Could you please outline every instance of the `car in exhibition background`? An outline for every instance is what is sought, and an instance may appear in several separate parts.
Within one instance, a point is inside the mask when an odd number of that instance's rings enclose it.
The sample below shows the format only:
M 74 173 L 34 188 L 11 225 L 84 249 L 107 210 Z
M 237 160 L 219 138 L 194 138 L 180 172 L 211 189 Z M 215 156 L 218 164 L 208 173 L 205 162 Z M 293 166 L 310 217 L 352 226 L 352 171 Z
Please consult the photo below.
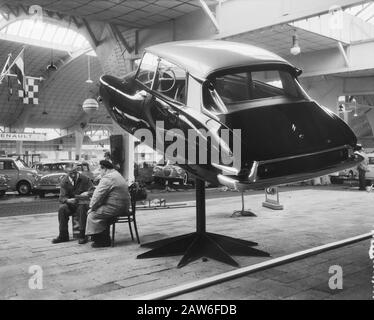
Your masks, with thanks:
M 163 121 L 163 132 L 176 129 L 183 134 L 185 145 L 193 151 L 200 150 L 201 141 L 188 142 L 188 132 L 192 130 L 197 133 L 203 130 L 211 134 L 211 140 L 205 149 L 215 148 L 228 151 L 227 155 L 235 152 L 233 142 L 238 136 L 233 130 L 241 130 L 239 165 L 228 164 L 220 159 L 210 159 L 205 163 L 184 161 L 177 164 L 189 173 L 203 180 L 238 190 L 257 189 L 305 180 L 339 171 L 357 165 L 363 158 L 354 152 L 359 149 L 356 137 L 347 124 L 331 111 L 310 98 L 300 85 L 298 79 L 301 71 L 273 53 L 247 44 L 218 40 L 199 40 L 195 41 L 178 41 L 154 45 L 146 49 L 138 68 L 121 79 L 110 75 L 100 77 L 100 100 L 106 107 L 112 118 L 125 130 L 134 135 L 138 129 L 149 129 L 155 138 L 158 127 L 156 121 Z M 161 145 L 152 140 L 147 144 L 163 155 L 172 142 L 168 141 Z M 223 129 L 229 130 L 230 138 L 228 142 L 220 135 Z
M 17 191 L 21 195 L 26 195 L 30 194 L 33 188 L 38 177 L 36 170 L 27 166 L 27 165 L 23 160 L 19 159 L 15 159 L 8 157 L 2 157 L 0 160 L 0 175 L 5 175 L 9 179 L 8 184 L 9 188 L 8 191 Z
M 7 176 L 3 175 L 0 174 L 0 197 L 5 195 L 5 194 L 9 187 L 8 188 L 8 184 L 9 178 Z
M 358 181 L 359 177 L 357 166 L 347 169 L 343 170 L 335 174 L 330 176 L 330 179 L 332 183 L 339 184 L 346 182 L 345 181 L 349 182 Z M 371 153 L 366 153 L 366 156 L 368 160 L 368 170 L 365 174 L 366 184 L 369 185 L 373 185 L 374 183 L 374 152 L 369 152 Z
M 33 193 L 37 194 L 42 198 L 48 193 L 59 193 L 60 189 L 60 185 L 62 180 L 66 175 L 66 171 L 71 167 L 76 166 L 79 172 L 94 181 L 95 179 L 94 173 L 91 170 L 90 166 L 88 162 L 80 161 L 59 161 L 61 162 L 43 163 L 39 163 L 34 165 L 34 166 L 38 173 L 38 177 L 36 181 L 35 185 L 33 189 Z
M 176 182 L 180 185 L 184 185 L 185 186 L 189 184 L 193 184 L 194 179 L 191 175 L 179 166 L 171 164 L 169 160 L 165 163 L 166 162 L 162 161 L 157 164 L 157 165 L 153 167 L 153 171 L 152 175 L 154 182 L 158 184 L 163 185 L 167 182 L 171 183 Z

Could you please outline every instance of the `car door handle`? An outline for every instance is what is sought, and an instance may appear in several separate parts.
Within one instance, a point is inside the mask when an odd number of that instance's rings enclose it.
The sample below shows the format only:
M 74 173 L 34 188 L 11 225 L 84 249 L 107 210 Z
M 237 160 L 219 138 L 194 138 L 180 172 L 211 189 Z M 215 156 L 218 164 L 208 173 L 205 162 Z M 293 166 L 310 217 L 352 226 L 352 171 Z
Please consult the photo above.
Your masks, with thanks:
M 145 90 L 141 90 L 137 92 L 136 91 L 136 95 L 140 96 L 141 98 L 145 98 L 149 95 L 148 94 Z

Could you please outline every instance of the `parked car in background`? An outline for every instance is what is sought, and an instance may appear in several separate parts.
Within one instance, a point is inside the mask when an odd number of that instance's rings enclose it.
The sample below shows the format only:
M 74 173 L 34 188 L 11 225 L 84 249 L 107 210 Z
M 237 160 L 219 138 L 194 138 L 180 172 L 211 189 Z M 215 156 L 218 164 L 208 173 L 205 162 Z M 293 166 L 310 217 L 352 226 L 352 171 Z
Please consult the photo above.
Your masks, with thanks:
M 36 170 L 29 167 L 27 165 L 23 160 L 16 159 L 4 157 L 5 158 L 0 158 L 0 175 L 4 175 L 8 177 L 9 181 L 8 180 L 9 191 L 17 191 L 21 195 L 26 195 L 30 194 L 35 185 L 36 180 L 38 176 Z
M 359 178 L 357 166 L 351 168 L 340 171 L 330 176 L 330 179 L 332 183 L 339 184 L 344 183 L 344 181 L 358 181 Z M 366 155 L 368 159 L 368 170 L 365 175 L 365 179 L 367 180 L 366 185 L 370 185 L 374 184 L 374 153 L 366 153 Z
M 35 164 L 35 169 L 37 169 L 39 177 L 37 178 L 33 192 L 43 198 L 46 193 L 60 193 L 60 186 L 62 179 L 66 176 L 66 172 L 68 168 L 75 166 L 77 167 L 79 172 L 94 181 L 94 174 L 91 170 L 89 163 L 82 161 L 60 161 L 62 162 L 44 163 Z
M 368 161 L 368 172 L 366 172 L 365 177 L 367 181 L 367 184 L 371 184 L 370 185 L 374 184 L 374 153 L 367 153 Z
M 186 185 L 193 182 L 193 177 L 189 174 L 183 169 L 176 165 L 170 164 L 169 160 L 166 164 L 161 162 L 154 167 L 152 175 L 155 183 L 163 185 L 166 181 L 171 182 L 177 182 L 181 185 Z
M 0 197 L 4 195 L 5 195 L 5 194 L 9 187 L 8 188 L 8 184 L 9 178 L 8 177 L 4 175 L 0 175 Z

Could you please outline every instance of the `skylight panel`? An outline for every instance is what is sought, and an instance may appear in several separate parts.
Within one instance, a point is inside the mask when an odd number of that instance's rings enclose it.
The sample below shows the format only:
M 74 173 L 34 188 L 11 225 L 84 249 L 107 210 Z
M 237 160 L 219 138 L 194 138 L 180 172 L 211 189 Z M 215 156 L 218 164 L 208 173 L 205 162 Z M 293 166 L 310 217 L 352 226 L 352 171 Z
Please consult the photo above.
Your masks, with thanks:
M 63 42 L 66 32 L 67 34 L 68 29 L 66 28 L 60 27 L 56 32 L 52 40 L 52 42 L 56 43 L 60 43 L 59 44 Z
M 70 29 L 66 34 L 63 44 L 65 45 L 69 45 L 70 46 L 76 35 L 76 31 L 75 33 L 74 31 Z
M 29 37 L 34 25 L 34 21 L 32 20 L 23 20 L 22 23 L 21 27 L 18 34 L 19 36 L 27 38 Z
M 45 24 L 44 25 L 42 21 L 36 21 L 30 34 L 29 37 L 32 39 L 40 40 L 43 34 L 43 32 Z
M 46 28 L 44 33 L 41 39 L 42 40 L 48 42 L 52 42 L 52 39 L 56 31 L 57 27 L 57 26 L 50 24 L 46 24 Z
M 8 26 L 8 34 L 11 35 L 18 35 L 21 25 L 22 21 L 17 21 L 13 23 Z
M 40 20 L 30 19 L 26 19 L 24 20 L 19 20 L 11 23 L 1 30 L 0 33 L 13 36 L 13 41 L 23 43 L 30 43 L 34 45 L 38 45 L 38 40 L 40 46 L 54 48 L 57 46 L 60 50 L 65 50 L 72 53 L 77 50 L 86 50 L 90 48 L 90 44 L 85 37 L 74 29 L 69 28 L 51 23 L 47 23 Z

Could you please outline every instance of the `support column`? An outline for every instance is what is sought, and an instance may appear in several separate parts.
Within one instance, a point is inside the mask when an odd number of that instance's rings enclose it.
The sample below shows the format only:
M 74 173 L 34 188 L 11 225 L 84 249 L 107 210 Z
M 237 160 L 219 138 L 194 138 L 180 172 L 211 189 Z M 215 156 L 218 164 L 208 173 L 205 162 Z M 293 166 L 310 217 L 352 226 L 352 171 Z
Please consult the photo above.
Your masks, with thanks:
M 123 139 L 124 161 L 124 170 L 123 175 L 129 185 L 135 180 L 134 173 L 134 137 L 125 131 L 123 134 Z
M 83 140 L 84 136 L 83 131 L 75 130 L 75 160 L 79 160 L 81 159 L 82 151 Z
M 128 133 L 117 124 L 113 120 L 113 130 L 112 135 L 122 135 L 123 139 L 122 140 L 122 147 L 121 145 L 123 163 L 121 166 L 122 170 L 121 174 L 123 175 L 126 181 L 130 184 L 135 180 L 134 175 L 134 137 Z
M 16 154 L 23 154 L 23 141 L 16 141 Z

